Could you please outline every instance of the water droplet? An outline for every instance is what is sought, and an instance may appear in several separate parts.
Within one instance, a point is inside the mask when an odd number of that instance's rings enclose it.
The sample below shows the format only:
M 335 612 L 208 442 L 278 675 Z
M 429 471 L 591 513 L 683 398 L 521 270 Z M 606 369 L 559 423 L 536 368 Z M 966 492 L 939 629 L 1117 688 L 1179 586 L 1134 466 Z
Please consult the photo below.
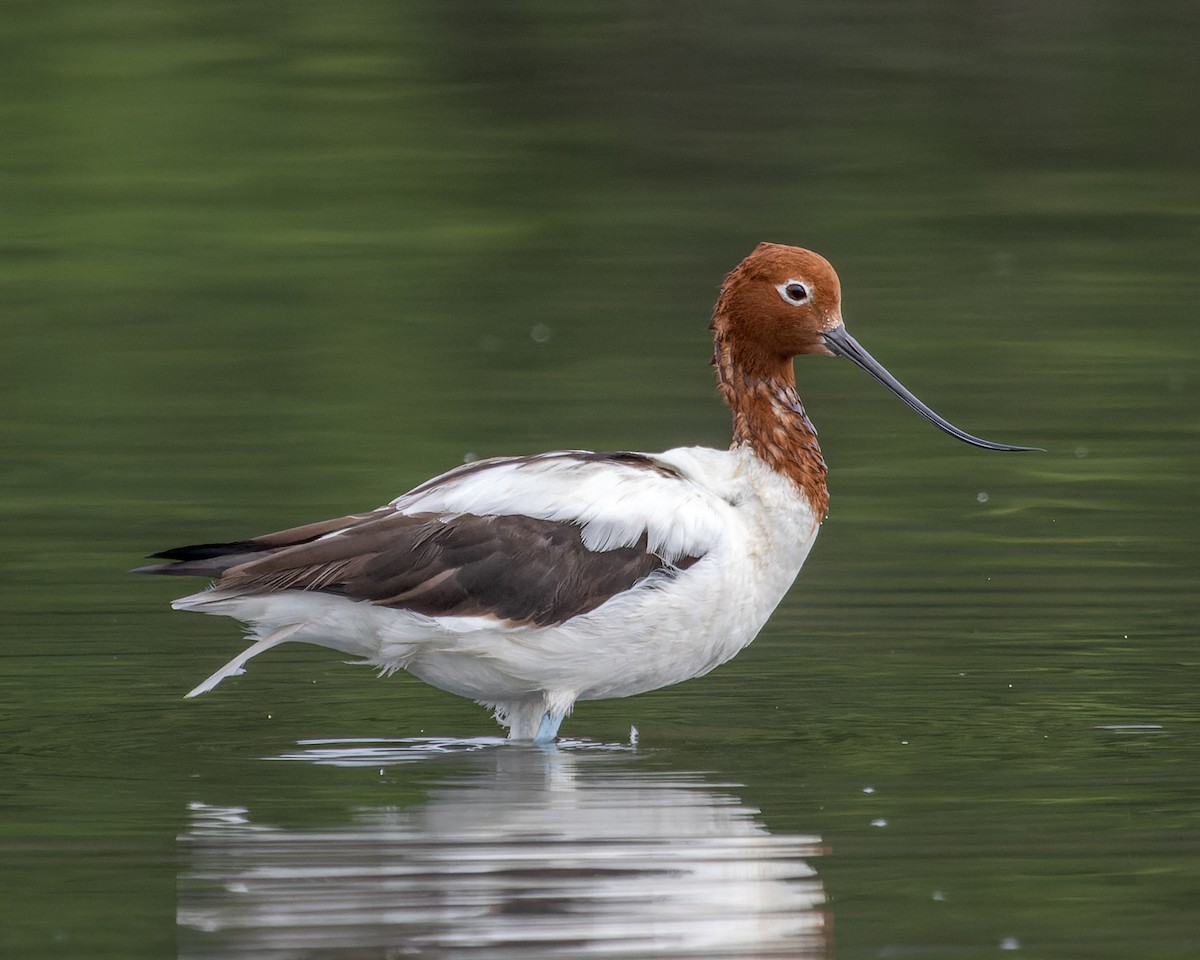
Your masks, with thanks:
M 1011 951 L 1020 949 L 1020 943 L 1018 939 L 1014 937 L 1005 937 L 999 944 L 1000 949 Z
M 872 826 L 881 828 L 888 826 L 888 821 L 883 818 L 878 818 L 871 821 Z
M 551 338 L 551 328 L 545 324 L 537 324 L 531 328 L 530 335 L 534 342 L 539 343 L 545 343 Z
M 872 794 L 875 792 L 875 788 L 872 786 L 865 786 L 862 791 L 863 793 L 868 794 Z
M 986 491 L 982 491 L 977 494 L 976 500 L 981 504 L 987 503 L 989 499 L 989 495 Z

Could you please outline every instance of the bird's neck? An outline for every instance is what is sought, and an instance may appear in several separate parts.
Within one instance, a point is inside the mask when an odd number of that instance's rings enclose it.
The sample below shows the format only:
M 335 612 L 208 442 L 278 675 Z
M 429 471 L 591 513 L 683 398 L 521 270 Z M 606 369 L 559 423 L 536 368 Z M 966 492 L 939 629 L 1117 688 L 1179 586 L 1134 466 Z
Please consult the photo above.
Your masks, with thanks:
M 749 446 L 760 460 L 773 470 L 789 478 L 807 499 L 818 519 L 827 515 L 828 493 L 825 481 L 827 469 L 817 439 L 816 432 L 805 411 L 796 389 L 791 358 L 741 359 L 726 339 L 718 336 L 713 360 L 720 392 L 733 414 L 733 435 L 731 448 Z

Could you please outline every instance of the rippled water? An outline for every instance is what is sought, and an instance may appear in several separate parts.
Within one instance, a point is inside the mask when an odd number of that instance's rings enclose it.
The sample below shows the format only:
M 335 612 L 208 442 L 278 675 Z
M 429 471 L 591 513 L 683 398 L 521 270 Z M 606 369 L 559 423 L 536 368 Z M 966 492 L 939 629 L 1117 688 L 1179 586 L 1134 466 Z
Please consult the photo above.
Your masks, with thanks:
M 1 11 L 0 450 L 0 956 L 24 957 L 695 956 L 1189 958 L 1200 935 L 1200 728 L 1195 480 L 1200 469 L 1195 50 L 1200 25 L 1191 6 L 825 3 L 690 10 L 668 6 L 349 2 L 337 6 L 70 1 Z M 240 536 L 377 505 L 464 458 L 563 447 L 647 449 L 728 442 L 728 418 L 713 395 L 706 322 L 721 275 L 762 238 L 816 247 L 840 268 L 851 331 L 932 407 L 973 433 L 1048 450 L 1011 458 L 966 448 L 935 432 L 845 363 L 801 360 L 797 377 L 831 467 L 832 511 L 799 582 L 753 647 L 706 678 L 637 698 L 580 705 L 557 751 L 499 745 L 486 711 L 400 676 L 382 680 L 324 650 L 280 648 L 195 702 L 181 696 L 241 648 L 235 624 L 170 612 L 180 583 L 126 575 L 145 553 L 177 544 Z
M 822 885 L 809 861 L 822 853 L 818 837 L 771 834 L 737 796 L 699 774 L 642 770 L 629 752 L 566 741 L 556 749 L 515 747 L 493 740 L 308 742 L 302 751 L 278 759 L 375 768 L 384 783 L 400 763 L 433 763 L 446 769 L 419 774 L 431 786 L 428 798 L 416 807 L 366 806 L 347 809 L 345 822 L 313 829 L 257 823 L 245 807 L 190 803 L 179 891 L 181 957 L 332 955 L 397 948 L 446 956 L 824 956 L 827 939 Z

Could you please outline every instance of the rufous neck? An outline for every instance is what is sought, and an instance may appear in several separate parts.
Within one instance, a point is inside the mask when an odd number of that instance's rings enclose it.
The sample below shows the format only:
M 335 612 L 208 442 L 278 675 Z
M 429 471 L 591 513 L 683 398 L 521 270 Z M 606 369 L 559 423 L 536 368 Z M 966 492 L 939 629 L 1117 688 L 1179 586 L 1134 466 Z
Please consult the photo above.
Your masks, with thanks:
M 828 493 L 825 480 L 827 469 L 817 439 L 816 432 L 797 393 L 791 358 L 740 357 L 728 339 L 717 334 L 713 361 L 720 394 L 733 413 L 733 435 L 731 448 L 748 445 L 764 464 L 790 479 L 809 502 L 818 518 L 824 518 L 828 508 Z

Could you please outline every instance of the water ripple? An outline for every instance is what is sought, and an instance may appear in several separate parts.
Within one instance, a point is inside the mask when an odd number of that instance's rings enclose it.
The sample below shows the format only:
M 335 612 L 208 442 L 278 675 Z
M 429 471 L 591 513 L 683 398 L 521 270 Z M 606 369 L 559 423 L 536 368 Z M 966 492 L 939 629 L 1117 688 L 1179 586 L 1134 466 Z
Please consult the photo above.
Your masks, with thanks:
M 630 750 L 582 742 L 555 750 L 515 747 L 488 739 L 461 741 L 310 741 L 286 758 L 374 767 L 450 755 L 473 761 L 435 785 L 426 801 L 412 808 L 358 807 L 348 812 L 348 822 L 325 828 L 290 829 L 257 822 L 247 807 L 192 802 L 182 843 L 187 859 L 179 881 L 180 957 L 191 958 L 245 955 L 283 958 L 438 956 L 487 958 L 686 956 L 818 958 L 827 952 L 823 889 L 808 861 L 822 853 L 818 837 L 772 834 L 728 786 L 711 784 L 701 774 L 643 770 Z

